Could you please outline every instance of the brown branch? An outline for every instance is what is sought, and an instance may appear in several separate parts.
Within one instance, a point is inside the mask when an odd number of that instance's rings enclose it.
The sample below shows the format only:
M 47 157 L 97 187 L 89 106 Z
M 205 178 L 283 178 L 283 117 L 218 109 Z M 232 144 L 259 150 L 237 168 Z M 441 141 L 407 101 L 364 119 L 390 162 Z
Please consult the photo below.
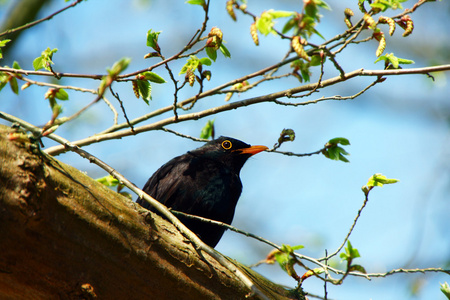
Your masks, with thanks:
M 196 249 L 186 242 L 172 225 L 157 215 L 152 215 L 138 206 L 75 169 L 45 155 L 27 141 L 15 142 L 0 135 L 0 157 L 6 162 L 0 170 L 1 193 L 0 234 L 0 252 L 5 255 L 0 256 L 0 298 L 22 298 L 29 295 L 45 299 L 55 297 L 93 299 L 92 294 L 83 295 L 84 287 L 88 286 L 99 299 L 121 298 L 134 299 L 154 298 L 161 299 L 230 299 L 234 297 L 257 299 L 289 299 L 288 291 L 265 280 L 256 273 L 234 262 L 201 243 L 195 235 L 191 237 L 200 248 Z M 72 150 L 93 162 L 103 163 L 85 151 L 76 147 Z M 124 180 L 115 170 L 103 164 L 104 169 Z M 1 125 L 1 132 L 13 130 Z
M 0 37 L 17 32 L 23 30 L 27 29 L 36 25 L 40 23 L 51 19 L 55 16 L 70 8 L 75 6 L 84 0 L 76 0 L 76 1 L 69 5 L 44 18 L 31 22 L 19 27 L 7 30 L 1 33 L 0 32 Z
M 313 83 L 301 86 L 262 96 L 247 99 L 204 110 L 199 112 L 181 115 L 177 118 L 171 117 L 146 125 L 133 128 L 134 132 L 129 129 L 108 133 L 103 133 L 71 143 L 80 147 L 106 140 L 117 139 L 128 136 L 147 131 L 156 130 L 173 123 L 191 120 L 197 120 L 204 117 L 239 108 L 259 103 L 270 102 L 283 97 L 314 89 L 318 86 L 317 83 Z M 360 76 L 390 76 L 408 74 L 426 74 L 430 72 L 445 71 L 450 70 L 450 65 L 439 65 L 441 66 L 431 67 L 406 69 L 384 70 L 367 70 L 361 69 L 346 73 L 344 78 L 338 76 L 328 79 L 322 81 L 318 87 L 322 88 Z M 48 154 L 56 155 L 68 151 L 62 146 L 55 146 L 45 150 Z M 153 112 L 154 115 L 161 113 L 167 109 L 167 107 Z M 172 106 L 169 106 L 168 111 L 172 110 Z M 134 125 L 136 120 L 129 122 Z

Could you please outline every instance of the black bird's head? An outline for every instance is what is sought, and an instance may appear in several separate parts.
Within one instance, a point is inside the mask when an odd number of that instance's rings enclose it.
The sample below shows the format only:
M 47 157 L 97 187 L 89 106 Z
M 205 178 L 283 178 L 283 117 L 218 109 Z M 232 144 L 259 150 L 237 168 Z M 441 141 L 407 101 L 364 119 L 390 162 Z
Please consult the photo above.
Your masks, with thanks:
M 247 159 L 253 155 L 265 150 L 269 147 L 257 145 L 252 146 L 241 141 L 233 138 L 221 136 L 221 137 L 207 143 L 203 146 L 195 150 L 189 152 L 195 155 L 200 155 L 207 158 L 214 160 L 219 161 L 232 170 L 238 173 L 240 171 Z

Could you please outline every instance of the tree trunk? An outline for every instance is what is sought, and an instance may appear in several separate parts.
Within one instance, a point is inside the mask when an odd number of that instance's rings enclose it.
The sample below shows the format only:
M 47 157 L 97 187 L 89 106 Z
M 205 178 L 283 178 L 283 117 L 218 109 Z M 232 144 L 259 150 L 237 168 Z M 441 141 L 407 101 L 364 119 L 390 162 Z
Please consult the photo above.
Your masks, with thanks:
M 256 298 L 236 276 L 205 253 L 198 253 L 173 225 L 97 182 L 81 172 L 41 152 L 36 146 L 25 139 L 21 141 L 7 139 L 7 132 L 13 131 L 0 124 L 0 299 L 7 299 L 213 299 L 233 299 Z M 277 286 L 256 273 L 236 263 L 270 299 L 293 299 L 292 292 Z

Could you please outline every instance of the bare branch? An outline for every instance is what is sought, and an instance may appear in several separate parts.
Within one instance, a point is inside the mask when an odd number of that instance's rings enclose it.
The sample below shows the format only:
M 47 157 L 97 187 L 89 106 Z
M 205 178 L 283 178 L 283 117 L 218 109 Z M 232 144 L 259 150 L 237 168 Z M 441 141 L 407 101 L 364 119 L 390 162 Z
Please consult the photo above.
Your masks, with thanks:
M 107 132 L 98 134 L 98 135 L 73 142 L 73 144 L 81 147 L 102 141 L 121 138 L 143 132 L 160 129 L 161 127 L 178 122 L 192 120 L 197 120 L 204 117 L 239 108 L 259 103 L 270 102 L 280 98 L 311 90 L 317 87 L 318 83 L 312 83 L 301 86 L 257 97 L 247 99 L 204 110 L 199 112 L 181 115 L 177 118 L 171 117 L 143 126 L 135 127 L 134 132 L 129 129 L 113 132 Z M 406 74 L 425 74 L 433 72 L 450 70 L 450 65 L 439 65 L 441 66 L 431 67 L 406 69 L 384 70 L 367 70 L 361 69 L 346 73 L 344 78 L 337 76 L 323 81 L 318 85 L 321 88 L 351 79 L 358 76 L 390 76 Z M 135 124 L 139 121 L 147 120 L 149 115 L 155 116 L 171 110 L 172 106 L 157 110 L 143 117 L 131 121 L 130 124 Z M 55 146 L 44 150 L 51 155 L 57 155 L 66 151 L 63 146 Z M 115 128 L 122 126 L 118 124 Z M 206 91 L 204 94 L 210 93 Z M 186 103 L 186 100 L 181 103 Z
M 76 1 L 69 5 L 44 18 L 31 22 L 19 27 L 12 29 L 7 30 L 1 33 L 0 32 L 0 37 L 26 29 L 27 29 L 36 25 L 40 23 L 51 19 L 55 16 L 61 13 L 70 8 L 75 6 L 84 0 L 76 0 Z

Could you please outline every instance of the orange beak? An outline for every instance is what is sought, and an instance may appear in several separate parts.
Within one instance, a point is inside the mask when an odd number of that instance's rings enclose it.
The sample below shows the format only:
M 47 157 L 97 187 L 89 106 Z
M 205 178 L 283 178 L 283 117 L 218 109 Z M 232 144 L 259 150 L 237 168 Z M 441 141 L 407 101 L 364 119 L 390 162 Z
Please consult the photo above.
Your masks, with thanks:
M 237 150 L 235 150 L 241 152 L 238 154 L 249 154 L 254 155 L 258 153 L 268 149 L 268 147 L 260 145 L 255 145 L 250 147 Z

